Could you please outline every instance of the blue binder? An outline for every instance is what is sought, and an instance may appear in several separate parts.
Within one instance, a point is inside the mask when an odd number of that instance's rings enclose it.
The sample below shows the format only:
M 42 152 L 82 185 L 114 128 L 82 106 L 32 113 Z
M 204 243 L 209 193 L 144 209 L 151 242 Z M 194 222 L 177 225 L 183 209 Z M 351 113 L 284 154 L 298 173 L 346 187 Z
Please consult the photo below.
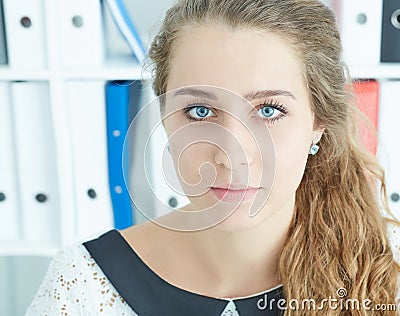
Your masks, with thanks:
M 108 169 L 110 193 L 113 207 L 114 221 L 116 229 L 124 229 L 134 224 L 133 209 L 127 185 L 124 180 L 124 172 L 127 176 L 129 172 L 128 168 L 133 162 L 133 155 L 123 155 L 123 149 L 124 141 L 128 131 L 129 125 L 139 110 L 140 94 L 142 86 L 141 81 L 111 81 L 106 84 L 106 102 L 107 124 Z M 127 143 L 127 152 L 131 154 L 132 152 L 131 144 Z

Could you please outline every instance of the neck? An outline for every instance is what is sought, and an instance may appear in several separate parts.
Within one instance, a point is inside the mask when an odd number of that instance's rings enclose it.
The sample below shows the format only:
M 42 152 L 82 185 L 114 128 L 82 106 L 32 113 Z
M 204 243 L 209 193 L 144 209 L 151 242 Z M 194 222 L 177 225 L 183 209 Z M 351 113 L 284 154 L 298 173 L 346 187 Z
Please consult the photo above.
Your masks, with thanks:
M 279 261 L 279 255 L 287 237 L 288 229 L 293 215 L 294 207 L 294 196 L 292 199 L 263 222 L 255 227 L 241 231 L 235 232 L 228 232 L 219 230 L 217 225 L 211 229 L 193 233 L 192 245 L 198 255 L 198 259 L 218 281 L 228 286 L 233 286 L 233 282 L 240 282 L 243 286 L 244 282 L 254 285 L 257 281 L 259 285 L 254 287 L 262 291 L 280 284 L 278 263 Z M 242 280 L 237 281 L 239 275 Z

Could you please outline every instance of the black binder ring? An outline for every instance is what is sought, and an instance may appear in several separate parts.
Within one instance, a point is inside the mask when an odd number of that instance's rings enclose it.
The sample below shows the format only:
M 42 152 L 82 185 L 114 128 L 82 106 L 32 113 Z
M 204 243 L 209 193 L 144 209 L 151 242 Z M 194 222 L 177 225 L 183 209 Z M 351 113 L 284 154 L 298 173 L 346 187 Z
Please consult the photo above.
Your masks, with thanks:
M 391 22 L 392 24 L 395 28 L 400 29 L 400 8 L 396 10 L 395 10 L 392 15 L 391 18 Z

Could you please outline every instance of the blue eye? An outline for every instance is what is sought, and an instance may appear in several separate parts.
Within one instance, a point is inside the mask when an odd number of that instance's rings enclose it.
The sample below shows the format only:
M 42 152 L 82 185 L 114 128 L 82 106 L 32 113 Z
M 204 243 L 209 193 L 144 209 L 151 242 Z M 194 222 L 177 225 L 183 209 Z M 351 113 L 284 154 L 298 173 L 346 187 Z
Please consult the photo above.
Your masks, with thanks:
M 203 106 L 198 107 L 194 108 L 191 110 L 195 110 L 195 114 L 202 118 L 206 117 L 209 112 L 210 114 L 210 109 L 207 108 Z
M 262 118 L 272 124 L 286 116 L 288 113 L 287 108 L 282 105 L 276 102 L 276 103 L 269 102 L 265 102 L 257 107 L 257 112 L 260 113 L 261 118 Z
M 215 116 L 216 115 L 212 115 L 208 116 L 208 114 L 213 113 L 207 106 L 200 105 L 196 106 L 197 105 L 193 105 L 185 108 L 184 111 L 186 115 L 189 120 L 193 120 L 197 121 L 206 119 L 206 118 L 211 116 Z
M 264 114 L 264 116 L 269 118 L 273 116 L 274 112 L 276 112 L 276 109 L 273 108 L 269 106 L 264 106 L 266 107 L 262 107 L 259 111 L 260 111 L 263 116 Z

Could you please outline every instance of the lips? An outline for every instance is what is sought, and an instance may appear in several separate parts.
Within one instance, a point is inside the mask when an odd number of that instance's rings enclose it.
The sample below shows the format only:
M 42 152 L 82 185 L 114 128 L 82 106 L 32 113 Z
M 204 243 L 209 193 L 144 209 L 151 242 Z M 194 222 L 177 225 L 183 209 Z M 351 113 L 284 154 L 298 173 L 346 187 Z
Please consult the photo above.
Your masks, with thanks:
M 236 190 L 256 189 L 259 189 L 260 187 L 253 186 L 240 184 L 231 184 L 227 183 L 222 185 L 217 185 L 211 188 L 223 189 Z
M 212 187 L 211 190 L 218 199 L 224 202 L 239 202 L 243 200 L 247 200 L 252 198 L 257 192 L 260 188 L 247 186 L 237 186 L 239 185 L 234 186 L 230 185 L 231 186 L 219 187 Z M 225 188 L 227 187 L 231 188 L 230 189 Z M 234 189 L 232 189 L 233 186 Z

